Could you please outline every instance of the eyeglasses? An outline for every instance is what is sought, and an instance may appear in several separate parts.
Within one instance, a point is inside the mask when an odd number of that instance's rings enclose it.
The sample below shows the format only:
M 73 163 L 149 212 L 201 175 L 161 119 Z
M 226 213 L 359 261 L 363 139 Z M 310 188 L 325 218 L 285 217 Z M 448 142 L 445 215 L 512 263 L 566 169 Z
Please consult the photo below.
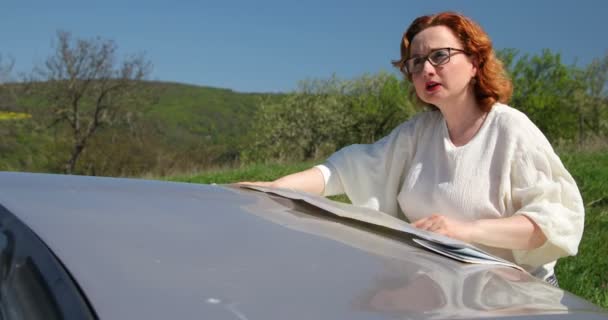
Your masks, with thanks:
M 417 56 L 407 59 L 404 64 L 402 71 L 406 72 L 410 75 L 420 73 L 424 67 L 424 63 L 428 60 L 433 66 L 437 66 L 445 64 L 449 62 L 450 57 L 458 53 L 465 53 L 467 52 L 461 49 L 452 48 L 448 47 L 449 48 L 441 48 L 433 50 L 425 56 Z

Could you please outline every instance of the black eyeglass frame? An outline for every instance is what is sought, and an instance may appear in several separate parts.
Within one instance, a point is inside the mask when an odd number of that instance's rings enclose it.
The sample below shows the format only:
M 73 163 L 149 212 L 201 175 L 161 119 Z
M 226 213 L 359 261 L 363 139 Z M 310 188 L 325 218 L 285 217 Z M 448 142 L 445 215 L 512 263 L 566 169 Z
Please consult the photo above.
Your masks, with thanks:
M 414 59 L 419 59 L 423 58 L 423 63 L 420 64 L 420 66 L 424 66 L 424 62 L 427 61 L 433 66 L 437 66 L 447 64 L 452 56 L 459 53 L 463 53 L 469 56 L 469 54 L 466 50 L 450 47 L 445 47 L 443 48 L 439 48 L 431 50 L 427 55 L 423 56 L 419 56 L 411 57 L 404 61 L 401 71 L 407 74 L 411 75 L 419 73 L 422 71 L 423 67 L 419 70 L 410 72 L 408 66 L 408 62 Z M 430 59 L 430 56 L 436 52 L 440 51 L 443 50 L 448 50 L 447 58 L 443 61 L 436 63 Z

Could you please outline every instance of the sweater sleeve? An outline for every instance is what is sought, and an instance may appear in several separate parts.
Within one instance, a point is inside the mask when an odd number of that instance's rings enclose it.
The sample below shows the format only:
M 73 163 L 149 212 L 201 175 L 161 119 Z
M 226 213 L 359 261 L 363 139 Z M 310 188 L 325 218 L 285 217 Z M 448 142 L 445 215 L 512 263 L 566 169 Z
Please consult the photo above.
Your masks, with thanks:
M 537 224 L 547 238 L 546 242 L 540 247 L 532 250 L 514 250 L 514 258 L 518 264 L 536 267 L 564 256 L 576 254 L 581 239 L 584 226 L 584 208 L 581 196 L 575 181 L 563 165 L 559 158 L 550 147 L 539 146 L 530 150 L 516 152 L 512 165 L 511 182 L 513 204 L 517 214 L 525 215 Z
M 358 144 L 347 146 L 330 156 L 325 164 L 317 167 L 323 172 L 326 182 L 324 195 L 346 194 L 354 205 L 363 206 L 384 212 L 398 217 L 400 211 L 397 200 L 397 196 L 401 186 L 403 176 L 415 143 L 415 130 L 417 120 L 421 116 L 417 116 L 395 128 L 389 135 L 372 144 Z

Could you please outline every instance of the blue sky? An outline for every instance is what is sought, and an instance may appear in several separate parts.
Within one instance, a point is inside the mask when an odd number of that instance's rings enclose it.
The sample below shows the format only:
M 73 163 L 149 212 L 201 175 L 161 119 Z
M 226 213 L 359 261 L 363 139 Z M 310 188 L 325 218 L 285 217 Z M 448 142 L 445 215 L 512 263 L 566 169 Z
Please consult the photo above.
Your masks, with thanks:
M 69 31 L 75 36 L 86 38 L 97 36 L 114 40 L 119 48 L 119 55 L 144 52 L 154 66 L 150 79 L 226 88 L 244 92 L 273 92 L 294 90 L 299 80 L 330 77 L 333 73 L 342 78 L 351 78 L 367 73 L 392 70 L 390 61 L 398 57 L 400 37 L 412 20 L 419 15 L 446 10 L 459 11 L 479 22 L 492 38 L 496 48 L 515 48 L 525 53 L 539 53 L 544 47 L 561 53 L 564 62 L 581 66 L 608 53 L 608 42 L 605 34 L 608 9 L 608 1 L 598 0 L 557 1 L 549 0 L 476 1 L 336 0 L 288 0 L 158 1 L 103 0 L 99 2 L 76 0 L 33 1 L 27 0 L 2 0 L 0 11 L 0 55 L 13 57 L 16 63 L 14 73 L 31 71 L 34 65 L 41 64 L 52 51 L 52 45 L 57 29 Z

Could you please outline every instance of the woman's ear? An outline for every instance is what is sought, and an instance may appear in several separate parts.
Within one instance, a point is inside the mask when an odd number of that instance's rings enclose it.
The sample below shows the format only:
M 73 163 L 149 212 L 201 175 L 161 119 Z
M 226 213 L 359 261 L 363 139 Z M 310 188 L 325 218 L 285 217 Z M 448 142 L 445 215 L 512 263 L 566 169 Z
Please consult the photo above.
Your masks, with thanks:
M 475 56 L 474 58 L 471 58 L 472 69 L 471 70 L 471 77 L 475 78 L 476 76 L 477 78 L 478 67 L 479 65 L 478 60 Z

